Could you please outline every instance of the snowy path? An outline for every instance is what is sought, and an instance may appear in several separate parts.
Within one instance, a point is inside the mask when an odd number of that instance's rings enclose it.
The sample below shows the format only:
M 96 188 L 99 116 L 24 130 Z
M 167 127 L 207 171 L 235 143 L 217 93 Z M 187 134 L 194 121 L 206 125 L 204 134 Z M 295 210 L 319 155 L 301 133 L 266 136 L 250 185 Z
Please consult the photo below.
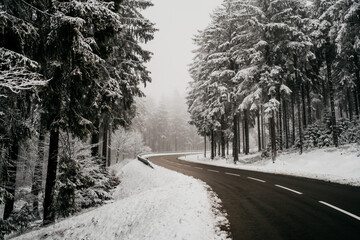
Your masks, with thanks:
M 62 239 L 78 239 L 109 240 L 113 239 L 132 240 L 152 239 L 157 240 L 180 239 L 195 240 L 226 239 L 227 235 L 217 225 L 226 223 L 226 218 L 215 207 L 219 200 L 212 194 L 207 191 L 207 186 L 202 182 L 193 178 L 161 168 L 152 169 L 137 161 L 132 161 L 121 169 L 116 169 L 121 179 L 121 183 L 114 193 L 115 198 L 114 202 L 101 207 L 59 222 L 51 226 L 22 235 L 15 239 Z M 208 198 L 212 195 L 212 201 Z

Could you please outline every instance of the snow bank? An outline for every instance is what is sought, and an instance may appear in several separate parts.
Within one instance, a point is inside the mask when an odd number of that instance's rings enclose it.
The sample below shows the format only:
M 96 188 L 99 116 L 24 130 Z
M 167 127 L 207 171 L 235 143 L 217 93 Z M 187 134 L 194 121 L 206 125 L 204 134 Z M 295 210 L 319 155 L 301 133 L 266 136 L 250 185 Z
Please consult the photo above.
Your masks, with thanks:
M 202 157 L 202 154 L 194 155 L 183 157 L 181 159 L 189 161 L 197 162 L 220 166 L 243 169 L 291 175 L 313 178 L 327 181 L 356 186 L 360 186 L 360 146 L 356 144 L 340 146 L 339 148 L 326 148 L 305 152 L 301 155 L 298 153 L 284 153 L 280 154 L 274 164 L 270 159 L 261 159 L 258 153 L 256 154 L 245 156 L 241 155 L 239 156 L 240 162 L 236 165 L 234 165 L 231 159 L 222 159 L 212 160 Z
M 112 169 L 117 173 L 121 180 L 121 184 L 114 192 L 114 202 L 79 215 L 67 219 L 45 228 L 34 231 L 21 236 L 16 239 L 89 239 L 150 239 L 163 240 L 174 239 L 227 239 L 227 234 L 219 229 L 219 224 L 228 224 L 224 215 L 215 208 L 220 201 L 215 194 L 207 191 L 207 186 L 199 180 L 155 166 L 154 170 L 137 161 L 132 161 L 121 168 L 120 164 Z

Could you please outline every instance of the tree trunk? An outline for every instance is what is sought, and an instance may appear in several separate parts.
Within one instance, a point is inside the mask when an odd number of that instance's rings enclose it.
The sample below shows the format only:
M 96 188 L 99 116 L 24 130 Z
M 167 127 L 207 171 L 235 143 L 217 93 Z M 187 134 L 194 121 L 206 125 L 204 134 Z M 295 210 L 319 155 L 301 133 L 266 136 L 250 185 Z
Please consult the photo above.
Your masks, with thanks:
M 18 161 L 19 147 L 19 142 L 15 139 L 14 139 L 10 146 L 9 151 L 9 156 L 5 166 L 6 170 L 6 181 L 5 190 L 13 197 L 9 198 L 5 198 L 5 203 L 3 215 L 3 219 L 5 220 L 9 217 L 12 212 L 14 208 L 15 197 L 16 179 L 17 165 Z
M 239 135 L 238 126 L 238 118 L 237 114 L 234 114 L 233 119 L 233 135 L 234 133 L 233 142 L 233 150 L 234 164 L 235 162 L 235 165 L 238 160 L 238 152 L 239 154 L 238 147 L 238 133 Z
M 47 175 L 45 185 L 45 193 L 43 205 L 43 224 L 46 225 L 54 222 L 56 213 L 55 210 L 55 188 L 57 173 L 58 158 L 59 146 L 59 137 L 60 135 L 58 122 L 59 120 L 59 113 L 61 112 L 62 104 L 62 97 L 60 93 L 55 92 L 50 99 L 51 105 L 52 106 L 48 105 L 49 115 L 49 119 L 47 123 L 50 128 L 49 145 L 47 167 Z
M 245 129 L 245 123 L 244 125 L 245 121 L 245 116 L 242 118 L 244 118 L 242 122 L 242 130 L 243 144 L 243 154 L 245 154 L 246 150 L 246 144 Z
M 244 109 L 244 113 L 245 127 L 245 155 L 248 155 L 249 153 L 249 114 L 247 108 L 245 111 Z
M 272 161 L 275 162 L 277 153 L 276 142 L 276 137 L 275 120 L 275 114 L 276 113 L 272 112 L 272 116 L 270 118 L 270 131 L 271 141 L 272 157 Z
M 338 139 L 337 132 L 336 119 L 335 108 L 334 95 L 334 91 L 332 77 L 332 62 L 330 58 L 332 58 L 330 56 L 326 56 L 327 73 L 329 89 L 330 99 L 331 118 L 332 125 L 333 139 L 333 140 L 335 147 L 338 147 Z M 328 55 L 329 53 L 325 54 Z M 330 51 L 330 50 L 331 49 L 327 50 Z
M 97 132 L 95 132 L 91 134 L 91 143 L 92 147 L 91 148 L 91 156 L 96 157 L 94 156 L 98 156 L 99 152 L 99 145 L 98 147 L 99 141 L 99 133 Z
M 328 105 L 328 90 L 327 88 L 325 79 L 323 79 L 322 82 L 322 91 L 323 95 L 322 93 L 323 99 L 324 109 L 327 109 Z
M 217 143 L 218 141 L 218 155 L 216 156 L 221 156 L 221 139 L 218 139 Z
M 233 158 L 235 153 L 235 149 L 236 149 L 234 144 L 236 144 L 236 148 L 238 146 L 237 142 L 234 142 L 235 134 L 234 129 L 237 127 L 233 126 L 232 128 L 233 132 L 232 147 L 232 156 Z
M 226 142 L 226 155 L 229 156 L 229 140 L 227 137 Z
M 346 92 L 346 96 L 348 105 L 348 109 L 350 121 L 354 120 L 353 119 L 353 108 L 351 94 L 349 87 L 348 89 L 347 87 Z
M 357 97 L 357 93 L 356 89 L 354 89 L 353 94 L 355 106 L 355 112 L 356 118 L 359 118 L 359 103 Z
M 215 130 L 211 129 L 211 160 L 215 159 L 214 158 L 215 152 L 215 144 L 214 135 L 214 131 Z
M 286 101 L 283 101 L 283 122 L 284 122 L 283 124 L 285 132 L 285 146 L 287 150 L 289 147 L 289 133 L 288 116 L 287 105 Z
M 260 112 L 258 109 L 257 114 L 257 122 L 258 138 L 258 151 L 261 152 L 262 148 L 261 141 L 261 137 L 260 122 Z
M 308 115 L 307 113 L 308 121 L 308 125 L 311 125 L 312 123 L 312 109 L 311 105 L 310 90 L 310 85 L 308 81 L 306 84 L 306 92 L 307 102 L 308 106 L 307 104 Z
M 57 168 L 58 160 L 59 138 L 59 130 L 56 128 L 50 130 L 50 139 L 49 154 L 47 170 L 47 174 L 45 190 L 44 209 L 44 215 L 43 220 L 44 226 L 55 221 L 55 213 L 54 192 L 54 188 L 56 181 Z
M 307 122 L 306 111 L 306 107 L 305 94 L 304 83 L 301 83 L 301 93 L 302 107 L 302 111 L 303 125 L 306 130 L 307 127 Z
M 265 139 L 264 126 L 265 125 L 264 121 L 264 117 L 263 106 L 261 106 L 261 136 L 263 149 L 266 149 L 267 148 Z
M 297 105 L 298 110 L 297 108 L 298 116 L 298 121 L 299 129 L 298 127 L 299 133 L 299 142 L 300 154 L 302 154 L 303 150 L 303 141 L 302 130 L 302 126 L 301 109 L 301 105 L 300 101 L 301 97 L 300 90 L 299 91 L 297 104 L 298 106 Z
M 225 158 L 225 148 L 226 150 L 225 141 L 225 124 L 224 115 L 222 115 L 221 118 L 221 131 L 220 135 L 221 139 L 220 138 L 221 144 L 221 157 L 224 158 Z
M 104 159 L 104 166 L 107 166 L 107 161 L 108 145 L 108 122 L 106 118 L 103 123 L 103 141 L 102 152 L 102 156 Z M 160 147 L 161 149 L 161 146 Z
M 344 106 L 343 110 L 342 108 L 343 112 L 345 112 L 346 118 L 349 118 L 348 104 L 345 103 Z M 343 107 L 342 105 L 341 107 Z
M 109 123 L 108 138 L 108 146 L 107 161 L 107 166 L 109 167 L 111 164 L 111 154 L 112 156 L 111 152 L 112 154 L 111 147 L 111 143 L 112 127 L 112 123 Z M 137 155 L 137 152 L 135 152 L 135 155 Z
M 207 151 L 206 146 L 206 133 L 204 133 L 204 158 L 206 158 L 206 149 Z
M 343 108 L 342 104 L 339 104 L 339 106 L 340 118 L 343 118 Z
M 354 92 L 357 104 L 358 105 L 356 113 L 357 113 L 357 117 L 360 118 L 360 112 L 359 114 L 360 108 L 360 63 L 358 54 L 355 51 L 354 56 L 354 62 L 357 69 L 355 70 L 356 80 L 356 85 L 355 92 Z
M 240 155 L 241 151 L 241 124 L 240 126 L 241 122 L 241 112 L 239 113 L 237 113 L 237 133 L 238 131 L 237 138 L 237 146 L 238 152 Z
M 294 101 L 295 103 L 295 97 L 293 93 L 291 97 L 291 101 L 292 107 L 291 105 L 292 111 L 292 146 L 296 145 L 295 144 L 295 136 L 296 138 L 295 129 L 295 105 Z
M 42 189 L 42 175 L 44 159 L 44 152 L 45 138 L 45 134 L 43 126 L 40 124 L 39 130 L 38 149 L 38 154 L 36 163 L 33 176 L 32 186 L 31 190 L 33 197 L 33 211 L 36 218 L 40 218 L 38 205 L 39 201 L 39 194 L 41 193 Z
M 279 111 L 278 113 L 279 117 L 278 116 L 279 127 L 278 125 L 279 129 L 279 149 L 282 150 L 283 150 L 283 131 L 282 114 L 282 99 L 279 93 L 278 100 L 280 104 L 279 107 Z
M 295 71 L 295 77 L 297 89 L 297 110 L 299 130 L 299 142 L 300 154 L 302 154 L 303 149 L 303 145 L 302 128 L 301 106 L 302 94 L 302 84 L 300 79 L 299 78 L 298 73 L 299 72 Z M 297 57 L 298 56 L 294 55 L 294 66 L 296 70 L 297 68 Z

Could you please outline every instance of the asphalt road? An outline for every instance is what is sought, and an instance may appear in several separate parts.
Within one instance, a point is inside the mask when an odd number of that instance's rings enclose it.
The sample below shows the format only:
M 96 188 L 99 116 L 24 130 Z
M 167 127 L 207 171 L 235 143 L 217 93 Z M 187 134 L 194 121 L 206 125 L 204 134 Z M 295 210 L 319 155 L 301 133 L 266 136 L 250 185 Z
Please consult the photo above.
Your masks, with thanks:
M 249 239 L 253 240 L 258 239 L 264 240 L 277 239 L 299 239 L 303 240 L 314 239 L 338 240 L 353 239 L 360 240 L 360 188 L 303 178 L 227 168 L 178 160 L 178 156 L 161 156 L 148 158 L 152 163 L 199 179 L 207 183 L 218 195 L 222 201 L 230 222 L 230 229 L 233 239 Z

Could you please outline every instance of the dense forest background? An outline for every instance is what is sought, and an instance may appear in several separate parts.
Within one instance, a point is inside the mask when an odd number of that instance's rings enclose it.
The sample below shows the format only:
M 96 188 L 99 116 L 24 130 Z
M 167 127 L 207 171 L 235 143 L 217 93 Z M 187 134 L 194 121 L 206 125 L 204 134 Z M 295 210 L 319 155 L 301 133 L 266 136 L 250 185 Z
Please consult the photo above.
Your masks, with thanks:
M 245 0 L 239 1 L 225 0 L 221 6 L 215 10 L 208 26 L 197 34 L 194 41 L 198 47 L 195 51 L 196 55 L 190 69 L 193 80 L 191 84 L 188 99 L 188 104 L 193 124 L 201 135 L 211 139 L 211 159 L 217 154 L 224 158 L 226 154 L 225 148 L 232 141 L 232 154 L 236 163 L 239 151 L 249 155 L 250 149 L 250 132 L 254 132 L 257 140 L 251 147 L 263 152 L 264 157 L 271 156 L 274 162 L 278 151 L 297 148 L 301 154 L 304 149 L 349 143 L 360 142 L 359 110 L 360 103 L 360 5 L 358 0 L 316 0 L 312 1 L 290 0 Z
M 181 95 L 176 91 L 167 96 L 163 96 L 157 101 L 149 97 L 141 99 L 137 102 L 138 110 L 138 114 L 135 118 L 133 127 L 139 130 L 143 137 L 145 144 L 151 148 L 153 152 L 174 152 L 195 151 L 199 151 L 203 149 L 203 139 L 198 134 L 194 126 L 189 125 L 190 115 L 187 111 L 186 100 L 184 95 Z

